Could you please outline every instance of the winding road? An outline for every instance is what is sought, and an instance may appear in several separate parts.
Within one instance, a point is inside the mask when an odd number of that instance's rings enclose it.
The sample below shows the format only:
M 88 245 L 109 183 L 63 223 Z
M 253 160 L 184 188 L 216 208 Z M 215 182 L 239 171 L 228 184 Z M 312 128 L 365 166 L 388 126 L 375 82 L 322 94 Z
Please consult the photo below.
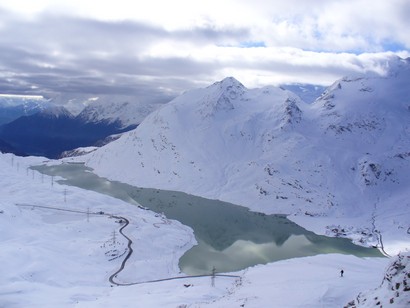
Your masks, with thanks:
M 123 231 L 128 226 L 130 222 L 127 218 L 106 213 L 102 212 L 87 212 L 79 210 L 72 210 L 54 207 L 26 204 L 16 204 L 16 206 L 38 208 L 60 211 L 85 214 L 90 215 L 103 215 L 111 218 L 115 218 L 125 222 L 118 231 L 127 241 L 127 254 L 121 263 L 120 268 L 116 271 L 109 277 L 109 281 L 112 285 L 121 286 L 127 286 L 168 281 L 175 280 L 196 278 L 209 277 L 218 277 L 237 278 L 241 278 L 241 276 L 235 275 L 221 274 L 197 275 L 192 275 L 178 276 L 152 280 L 137 282 L 123 283 L 115 281 L 117 275 L 123 271 L 127 262 L 131 256 L 133 252 L 132 246 L 133 242 Z
M 133 252 L 133 250 L 131 246 L 133 242 L 132 241 L 128 236 L 123 233 L 123 229 L 124 229 L 129 225 L 129 221 L 127 218 L 119 216 L 109 216 L 126 222 L 125 223 L 119 230 L 119 233 L 125 238 L 126 238 L 128 243 L 127 244 L 128 253 L 127 254 L 121 263 L 120 268 L 114 273 L 109 277 L 109 282 L 113 284 L 118 286 L 123 285 L 114 281 L 114 279 L 120 272 L 124 270 L 125 266 L 126 263 L 131 256 Z M 107 214 L 102 214 L 105 215 L 109 215 Z

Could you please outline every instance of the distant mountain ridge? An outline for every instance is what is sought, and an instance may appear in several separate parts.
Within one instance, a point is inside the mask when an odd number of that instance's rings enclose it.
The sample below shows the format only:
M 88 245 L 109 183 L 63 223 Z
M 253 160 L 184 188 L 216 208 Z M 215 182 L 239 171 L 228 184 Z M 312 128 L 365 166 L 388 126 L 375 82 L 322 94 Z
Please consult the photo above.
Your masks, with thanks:
M 100 146 L 110 140 L 108 136 L 121 133 L 134 128 L 151 112 L 159 106 L 155 104 L 146 104 L 132 101 L 125 97 L 105 97 L 101 99 L 97 97 L 89 99 L 79 98 L 76 103 L 86 102 L 86 107 L 75 116 L 62 105 L 56 105 L 51 102 L 44 103 L 44 99 L 40 98 L 29 100 L 11 97 L 6 105 L 15 108 L 26 109 L 31 106 L 30 112 L 15 113 L 15 118 L 10 118 L 0 128 L 0 136 L 9 146 L 4 145 L 3 150 L 15 153 L 25 153 L 29 155 L 44 156 L 51 158 L 58 158 L 61 154 L 66 155 L 70 153 L 82 153 L 74 150 L 79 147 Z M 7 110 L 0 105 L 0 115 L 7 115 Z M 119 99 L 112 102 L 111 99 Z
M 0 127 L 0 138 L 11 145 L 14 153 L 24 152 L 28 155 L 43 156 L 50 158 L 57 158 L 65 151 L 72 150 L 76 148 L 93 145 L 111 135 L 121 133 L 136 127 L 138 125 L 132 125 L 123 127 L 121 121 L 114 121 L 110 122 L 102 120 L 98 122 L 88 122 L 79 116 L 74 116 L 61 106 L 47 109 L 41 112 L 28 116 L 23 116 L 12 122 L 4 125 Z
M 103 101 L 96 100 L 86 106 L 78 116 L 81 119 L 86 122 L 96 123 L 101 122 L 112 123 L 116 122 L 120 126 L 124 128 L 130 126 L 139 124 L 146 116 L 157 108 L 159 104 L 145 104 L 137 102 L 132 102 L 126 99 L 124 99 L 117 101 Z
M 41 97 L 29 96 L 7 95 L 0 95 L 0 125 L 8 123 L 13 121 L 21 116 L 26 116 L 34 114 L 42 111 L 50 107 L 49 101 Z

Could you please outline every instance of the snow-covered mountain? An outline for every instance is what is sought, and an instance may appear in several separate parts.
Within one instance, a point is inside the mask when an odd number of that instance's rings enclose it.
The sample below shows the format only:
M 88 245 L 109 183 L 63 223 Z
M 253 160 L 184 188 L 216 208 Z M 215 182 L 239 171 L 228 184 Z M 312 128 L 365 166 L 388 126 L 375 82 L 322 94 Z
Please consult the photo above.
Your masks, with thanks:
M 64 106 L 52 106 L 40 112 L 29 116 L 23 116 L 9 123 L 0 126 L 0 138 L 12 147 L 10 151 L 6 146 L 4 151 L 8 152 L 12 152 L 16 154 L 23 153 L 27 155 L 44 156 L 51 158 L 56 158 L 61 156 L 62 152 L 66 151 L 70 151 L 79 147 L 84 147 L 95 146 L 109 142 L 108 136 L 118 134 L 136 127 L 135 125 L 123 127 L 121 122 L 117 121 L 112 122 L 104 121 L 94 122 L 88 121 L 78 116 L 73 116 Z
M 38 113 L 38 116 L 45 118 L 55 119 L 64 118 L 69 118 L 73 119 L 74 117 L 65 107 L 61 106 L 50 106 L 49 108 L 45 109 Z
M 405 307 L 409 306 L 410 226 L 410 60 L 398 59 L 387 64 L 385 76 L 367 75 L 346 77 L 337 81 L 313 104 L 306 104 L 295 94 L 280 88 L 247 89 L 235 79 L 227 78 L 206 88 L 188 92 L 151 114 L 134 130 L 82 158 L 101 175 L 140 186 L 173 189 L 233 202 L 265 213 L 287 213 L 289 218 L 318 233 L 349 237 L 368 245 L 376 245 L 392 255 L 399 251 L 405 251 L 390 261 L 386 258 L 363 258 L 335 253 L 290 259 L 252 267 L 236 273 L 239 277 L 192 277 L 182 280 L 175 280 L 181 273 L 177 261 L 195 242 L 193 230 L 165 216 L 102 194 L 66 185 L 28 168 L 45 162 L 41 157 L 19 157 L 9 154 L 0 154 L 0 224 L 3 228 L 0 240 L 0 265 L 1 307 L 115 307 L 135 307 L 135 293 L 140 305 L 145 307 L 343 307 L 369 307 L 380 306 Z M 74 119 L 62 109 L 41 114 L 49 120 Z M 111 274 L 128 286 L 115 287 L 108 278 Z M 168 281 L 152 282 L 161 277 L 173 277 Z M 49 161 L 48 164 L 59 164 L 65 161 Z M 133 257 L 125 257 L 133 247 Z M 344 269 L 344 277 L 340 277 L 340 269 Z
M 163 187 L 171 185 L 175 189 L 181 189 L 190 177 L 192 191 L 200 188 L 202 193 L 214 189 L 215 181 L 224 182 L 228 176 L 226 168 L 232 164 L 237 165 L 254 161 L 255 157 L 266 151 L 273 140 L 275 131 L 287 130 L 301 120 L 301 112 L 297 103 L 302 103 L 298 97 L 290 92 L 278 88 L 268 87 L 261 90 L 249 90 L 233 78 L 228 78 L 205 89 L 199 89 L 185 93 L 149 116 L 141 123 L 139 128 L 125 135 L 112 145 L 105 147 L 90 159 L 89 164 L 96 167 L 95 160 L 104 160 L 120 151 L 127 156 L 123 164 L 111 167 L 121 169 L 132 163 L 140 175 L 131 175 L 130 181 L 140 185 L 157 186 Z M 264 128 L 259 136 L 260 127 Z M 114 177 L 123 173 L 119 171 Z
M 100 146 L 116 138 L 107 138 L 108 136 L 130 130 L 136 127 L 147 115 L 160 106 L 160 104 L 150 103 L 141 103 L 131 97 L 107 95 L 99 97 L 90 97 L 80 96 L 71 98 L 64 96 L 56 97 L 46 101 L 41 97 L 28 98 L 16 96 L 0 96 L 0 118 L 4 118 L 4 124 L 0 126 L 0 137 L 5 145 L 0 148 L 3 152 L 12 152 L 16 154 L 25 153 L 32 155 L 40 155 L 55 158 L 61 156 L 73 155 L 77 153 L 83 153 L 83 149 L 76 151 L 76 147 Z M 62 154 L 63 150 L 68 152 Z M 70 111 L 74 109 L 74 114 Z M 3 97 L 3 106 L 1 99 Z M 80 107 L 82 111 L 78 112 Z
M 150 113 L 162 105 L 159 103 L 148 103 L 138 101 L 135 97 L 116 95 L 102 95 L 98 96 L 82 95 L 78 94 L 74 95 L 57 95 L 47 99 L 41 96 L 5 95 L 0 95 L 0 125 L 8 123 L 22 116 L 27 116 L 52 109 L 51 113 L 55 113 L 56 105 L 58 108 L 62 107 L 73 116 L 77 116 L 87 122 L 91 122 L 95 123 L 104 122 L 111 124 L 115 122 L 124 128 L 133 125 L 137 125 Z
M 123 128 L 139 124 L 146 116 L 157 108 L 159 104 L 148 104 L 132 101 L 127 98 L 117 98 L 119 101 L 108 101 L 104 99 L 95 98 L 90 104 L 86 106 L 78 116 L 81 119 L 86 122 L 98 123 L 102 122 L 111 123 L 109 124 L 116 123 Z
M 0 95 L 0 125 L 11 122 L 21 116 L 26 116 L 34 114 L 42 111 L 50 107 L 50 102 L 46 99 L 41 96 L 33 96 L 11 95 Z
M 410 61 L 398 58 L 386 64 L 386 76 L 371 74 L 343 78 L 334 83 L 312 104 L 306 104 L 296 95 L 280 88 L 266 87 L 259 89 L 248 89 L 233 78 L 227 78 L 208 87 L 187 92 L 151 114 L 134 130 L 125 134 L 121 138 L 94 152 L 87 159 L 87 164 L 95 169 L 98 174 L 139 186 L 172 189 L 223 200 L 247 206 L 257 211 L 320 217 L 334 217 L 333 223 L 340 222 L 342 218 L 350 218 L 348 225 L 352 225 L 352 218 L 365 217 L 369 224 L 360 226 L 364 234 L 372 234 L 381 227 L 378 223 L 393 213 L 404 213 L 384 223 L 385 229 L 399 228 L 406 239 L 410 209 L 410 87 Z M 339 228 L 327 225 L 328 232 L 339 232 Z M 360 241 L 373 241 L 365 235 Z
M 287 90 L 291 91 L 299 96 L 304 102 L 309 103 L 313 103 L 323 92 L 326 88 L 326 87 L 318 85 L 304 84 L 283 84 L 285 85 L 281 85 L 281 87 Z

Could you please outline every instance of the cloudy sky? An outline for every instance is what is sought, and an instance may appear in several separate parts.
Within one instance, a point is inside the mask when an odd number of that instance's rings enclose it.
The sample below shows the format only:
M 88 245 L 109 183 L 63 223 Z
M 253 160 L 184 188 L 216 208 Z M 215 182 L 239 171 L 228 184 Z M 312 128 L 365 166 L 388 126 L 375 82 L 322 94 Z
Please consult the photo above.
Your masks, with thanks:
M 155 0 L 35 0 L 0 0 L 0 93 L 53 95 L 59 93 L 70 95 L 93 95 L 110 94 L 135 96 L 142 100 L 164 101 L 186 90 L 207 85 L 228 76 L 233 76 L 249 87 L 295 82 L 328 85 L 338 78 L 353 73 L 368 71 L 382 72 L 387 60 L 396 55 L 403 57 L 410 57 L 410 1 L 406 0 Z

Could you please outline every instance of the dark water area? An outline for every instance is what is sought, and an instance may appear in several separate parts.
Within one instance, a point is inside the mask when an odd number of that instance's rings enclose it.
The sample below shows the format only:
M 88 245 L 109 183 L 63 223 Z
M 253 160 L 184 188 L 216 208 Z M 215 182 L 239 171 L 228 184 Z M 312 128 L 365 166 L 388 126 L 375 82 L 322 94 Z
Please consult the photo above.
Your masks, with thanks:
M 203 198 L 180 192 L 136 187 L 115 181 L 111 181 L 93 174 L 91 169 L 79 164 L 63 164 L 54 166 L 36 166 L 31 168 L 47 175 L 63 177 L 58 183 L 74 186 L 108 195 L 136 205 L 140 205 L 158 213 L 163 213 L 167 218 L 177 220 L 193 229 L 198 244 L 185 253 L 180 260 L 179 264 L 182 271 L 187 274 L 209 274 L 215 266 L 216 272 L 230 272 L 244 269 L 254 265 L 267 263 L 285 259 L 329 253 L 337 253 L 348 254 L 363 257 L 382 257 L 383 255 L 376 248 L 367 248 L 355 245 L 349 239 L 335 238 L 317 235 L 303 228 L 289 220 L 283 215 L 268 215 L 251 211 L 244 207 L 225 202 Z

